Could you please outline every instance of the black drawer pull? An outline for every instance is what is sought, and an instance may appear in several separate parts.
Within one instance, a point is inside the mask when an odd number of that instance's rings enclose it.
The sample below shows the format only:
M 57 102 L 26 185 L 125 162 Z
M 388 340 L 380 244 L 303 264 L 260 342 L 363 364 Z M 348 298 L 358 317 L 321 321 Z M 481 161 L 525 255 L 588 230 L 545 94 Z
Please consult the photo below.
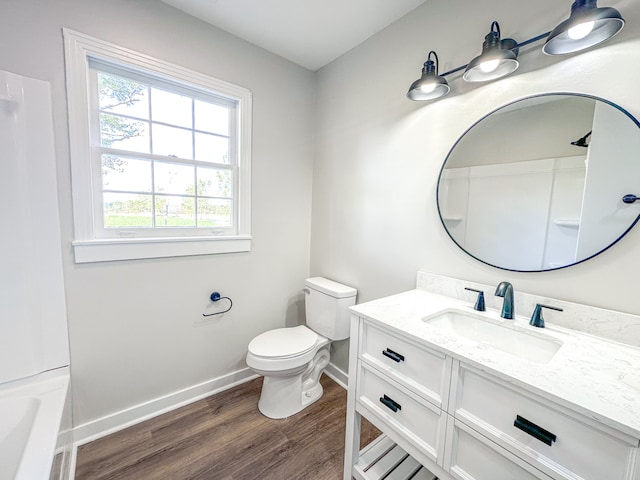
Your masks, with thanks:
M 544 429 L 524 418 L 518 415 L 517 416 L 514 422 L 514 426 L 519 429 L 532 436 L 542 442 L 550 446 L 556 441 L 556 435 Z
M 381 353 L 384 355 L 389 358 L 398 363 L 405 360 L 404 356 L 388 348 L 387 348 Z
M 401 405 L 396 402 L 386 395 L 382 395 L 384 396 L 379 398 L 380 402 L 382 403 L 394 412 L 396 412 L 401 409 Z

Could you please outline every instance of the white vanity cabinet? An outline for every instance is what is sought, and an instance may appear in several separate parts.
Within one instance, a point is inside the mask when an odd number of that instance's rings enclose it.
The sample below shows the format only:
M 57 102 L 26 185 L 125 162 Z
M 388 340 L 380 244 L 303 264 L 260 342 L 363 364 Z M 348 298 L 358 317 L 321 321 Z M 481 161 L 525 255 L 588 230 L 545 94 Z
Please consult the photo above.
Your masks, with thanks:
M 480 480 L 484 479 L 499 480 L 535 480 L 542 479 L 547 480 L 551 478 L 538 470 L 518 457 L 503 449 L 495 443 L 454 417 L 448 417 L 447 445 L 444 468 L 450 475 L 439 477 L 443 480 L 453 478 L 460 480 Z
M 363 461 L 358 454 L 360 416 L 364 416 L 386 434 L 389 439 L 400 447 L 401 454 L 397 457 L 402 460 L 406 455 L 423 465 L 443 466 L 447 424 L 446 405 L 448 401 L 452 359 L 440 352 L 426 348 L 410 338 L 401 334 L 397 334 L 354 316 L 352 320 L 350 360 L 350 368 L 357 373 L 350 378 L 347 417 L 347 444 L 345 466 L 345 479 L 371 480 L 383 478 L 397 478 L 403 480 L 416 477 L 404 477 L 386 468 L 382 469 L 384 475 L 380 476 L 378 468 L 370 468 L 371 460 Z M 389 459 L 382 459 L 385 453 L 398 456 L 397 448 L 387 452 L 383 449 L 373 460 L 388 463 Z M 423 469 L 419 478 L 432 480 L 433 476 Z
M 414 478 L 415 472 L 404 476 L 398 472 L 410 469 L 407 458 L 424 466 L 421 478 L 447 480 L 640 480 L 639 439 L 597 421 L 579 408 L 574 409 L 550 401 L 501 375 L 469 364 L 462 358 L 454 358 L 426 345 L 423 341 L 398 329 L 354 315 L 352 319 L 349 386 L 344 480 L 378 480 L 382 478 Z M 365 462 L 359 452 L 360 416 L 365 417 L 385 434 L 389 447 L 382 442 L 368 452 Z M 380 465 L 384 465 L 384 474 L 380 477 Z M 385 457 L 386 452 L 396 457 Z
M 449 411 L 456 419 L 554 479 L 570 480 L 591 479 L 631 479 L 632 468 L 637 456 L 638 439 L 632 437 L 600 423 L 574 411 L 556 404 L 529 391 L 461 362 L 454 361 Z

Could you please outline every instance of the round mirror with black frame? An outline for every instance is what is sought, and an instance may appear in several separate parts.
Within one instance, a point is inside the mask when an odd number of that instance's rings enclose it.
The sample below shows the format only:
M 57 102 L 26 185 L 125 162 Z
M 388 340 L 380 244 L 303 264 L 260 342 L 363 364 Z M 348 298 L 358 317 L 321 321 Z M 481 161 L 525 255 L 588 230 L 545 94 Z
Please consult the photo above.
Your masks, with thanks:
M 640 200 L 635 203 L 629 200 L 640 193 L 640 123 L 627 111 L 607 100 L 588 95 L 568 93 L 550 93 L 525 98 L 499 108 L 472 125 L 456 142 L 445 159 L 438 181 L 437 204 L 442 223 L 450 237 L 463 251 L 482 262 L 505 270 L 531 272 L 554 270 L 582 262 L 599 254 L 620 240 L 640 219 Z

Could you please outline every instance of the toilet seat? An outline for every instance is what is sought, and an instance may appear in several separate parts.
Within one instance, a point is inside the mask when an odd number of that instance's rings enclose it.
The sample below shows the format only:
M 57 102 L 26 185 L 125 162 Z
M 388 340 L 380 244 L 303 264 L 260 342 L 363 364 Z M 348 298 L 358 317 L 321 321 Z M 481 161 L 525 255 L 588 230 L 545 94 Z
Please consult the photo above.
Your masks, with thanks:
M 313 349 L 318 339 L 318 335 L 314 332 L 305 326 L 296 326 L 298 327 L 276 329 L 265 332 L 254 338 L 249 344 L 248 349 L 252 355 L 264 358 L 289 358 L 303 355 Z
M 290 374 L 291 370 L 304 369 L 313 358 L 319 349 L 329 344 L 330 340 L 317 334 L 305 325 L 294 327 L 277 329 L 265 332 L 257 336 L 250 342 L 246 359 L 247 365 L 260 374 Z

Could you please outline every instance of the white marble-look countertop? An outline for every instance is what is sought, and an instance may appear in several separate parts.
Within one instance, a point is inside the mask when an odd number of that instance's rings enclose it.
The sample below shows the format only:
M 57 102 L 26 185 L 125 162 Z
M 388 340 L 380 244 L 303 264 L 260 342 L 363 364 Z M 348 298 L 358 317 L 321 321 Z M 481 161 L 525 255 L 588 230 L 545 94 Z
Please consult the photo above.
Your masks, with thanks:
M 466 363 L 491 373 L 509 382 L 533 391 L 539 395 L 634 437 L 640 440 L 640 349 L 547 323 L 546 328 L 536 328 L 528 324 L 529 318 L 518 317 L 514 320 L 503 320 L 497 311 L 474 312 L 472 303 L 420 290 L 413 290 L 407 292 L 354 306 L 350 309 L 359 316 L 411 336 L 428 347 L 440 351 Z M 525 329 L 538 336 L 543 335 L 561 340 L 562 346 L 548 363 L 540 363 L 524 359 L 458 336 L 454 333 L 427 323 L 422 319 L 449 308 L 461 309 L 477 314 L 485 315 L 494 323 L 498 322 L 508 328 Z

